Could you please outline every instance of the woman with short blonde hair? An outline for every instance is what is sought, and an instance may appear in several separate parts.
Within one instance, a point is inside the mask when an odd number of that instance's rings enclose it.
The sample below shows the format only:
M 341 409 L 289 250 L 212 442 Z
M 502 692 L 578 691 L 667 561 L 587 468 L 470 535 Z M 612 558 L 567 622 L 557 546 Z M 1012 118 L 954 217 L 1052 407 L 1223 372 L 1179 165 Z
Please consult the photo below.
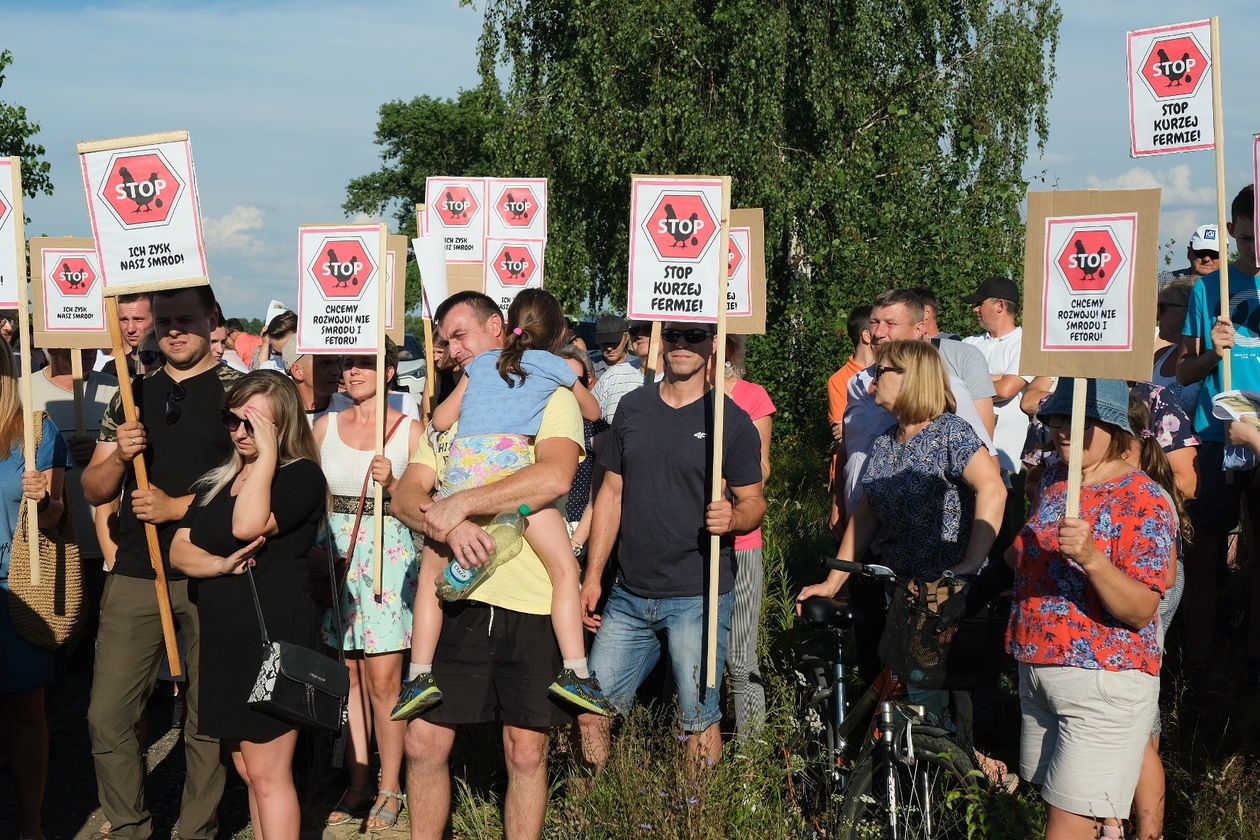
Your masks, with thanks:
M 889 412 L 911 423 L 925 422 L 946 413 L 955 413 L 957 406 L 949 382 L 944 362 L 935 347 L 925 341 L 896 341 L 880 345 L 876 350 L 877 366 L 901 371 L 902 380 L 896 401 Z

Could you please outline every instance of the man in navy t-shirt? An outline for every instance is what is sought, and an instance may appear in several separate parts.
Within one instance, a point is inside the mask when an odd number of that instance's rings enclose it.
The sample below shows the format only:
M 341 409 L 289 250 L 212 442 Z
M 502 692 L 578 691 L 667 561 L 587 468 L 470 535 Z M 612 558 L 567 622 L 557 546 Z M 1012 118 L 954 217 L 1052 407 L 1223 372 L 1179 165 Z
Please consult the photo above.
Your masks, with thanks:
M 725 662 L 734 584 L 733 536 L 759 528 L 765 512 L 758 434 L 747 414 L 721 393 L 724 413 L 723 474 L 729 492 L 722 500 L 710 502 L 715 393 L 706 375 L 716 345 L 711 325 L 668 322 L 663 330 L 664 380 L 624 395 L 599 459 L 607 473 L 596 497 L 582 593 L 584 622 L 595 634 L 589 664 L 618 713 L 628 713 L 637 689 L 666 647 L 670 661 L 689 751 L 715 762 L 721 753 L 719 689 L 706 687 L 705 659 L 710 535 L 722 536 L 717 588 L 719 593 L 717 663 Z M 585 752 L 589 761 L 602 766 L 609 751 L 608 719 L 586 714 L 581 718 Z M 618 534 L 618 575 L 602 613 L 596 613 L 602 593 L 601 578 Z

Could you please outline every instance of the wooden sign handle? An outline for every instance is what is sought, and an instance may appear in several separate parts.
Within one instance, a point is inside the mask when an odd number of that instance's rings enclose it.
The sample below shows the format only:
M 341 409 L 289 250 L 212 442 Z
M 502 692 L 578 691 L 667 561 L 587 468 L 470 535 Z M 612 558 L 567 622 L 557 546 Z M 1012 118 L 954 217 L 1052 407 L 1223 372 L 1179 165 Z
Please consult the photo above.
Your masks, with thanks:
M 1084 378 L 1073 378 L 1072 414 L 1070 420 L 1070 458 L 1068 463 L 1067 494 L 1065 509 L 1065 517 L 1078 519 L 1080 511 L 1080 497 L 1082 481 L 1082 460 L 1081 453 L 1085 431 L 1085 408 L 1088 380 Z
M 385 424 L 389 406 L 386 373 L 386 334 L 384 314 L 386 310 L 387 294 L 384 271 L 378 271 L 378 301 L 376 323 L 376 416 L 374 426 L 374 446 L 376 455 L 384 456 Z M 379 482 L 374 482 L 373 551 L 373 595 L 379 602 L 383 592 L 383 536 L 384 514 L 384 486 Z M 386 229 L 382 224 L 379 254 L 386 254 Z
M 155 574 L 154 584 L 163 636 L 171 675 L 178 676 L 183 673 L 175 631 L 168 587 L 158 534 L 154 525 L 146 522 L 144 527 L 150 562 Z M 117 297 L 105 297 L 106 317 L 110 330 L 113 353 L 118 367 L 118 391 L 126 422 L 137 421 L 137 411 L 131 386 L 131 378 L 126 366 L 127 356 L 119 318 Z M 137 488 L 143 490 L 151 489 L 145 459 L 142 454 L 131 461 L 135 473 Z
M 728 275 L 726 254 L 729 248 L 730 204 L 730 180 L 725 178 L 718 245 L 718 251 L 723 257 L 719 262 L 717 290 L 717 329 L 714 351 L 714 401 L 711 502 L 724 498 L 723 467 L 725 395 L 723 380 L 726 354 L 726 322 Z M 721 663 L 717 663 L 717 648 L 719 601 L 719 583 L 721 552 L 721 536 L 710 535 L 707 611 L 706 688 L 716 689 Z M 657 333 L 658 337 L 660 324 L 656 323 Z
M 1212 17 L 1211 24 L 1213 119 L 1215 154 L 1218 221 L 1217 239 L 1219 259 L 1219 270 L 1220 317 L 1230 319 L 1229 267 L 1228 260 L 1229 253 L 1227 225 L 1230 220 L 1227 214 L 1224 138 L 1224 117 L 1222 91 L 1221 53 L 1219 17 Z M 1223 390 L 1232 390 L 1232 353 L 1227 349 L 1221 352 Z
M 658 372 L 659 360 L 661 356 L 661 338 L 662 322 L 658 321 L 652 322 L 649 344 L 648 358 L 641 363 L 644 374 L 644 385 L 650 385 L 654 383 Z
M 11 211 L 14 224 L 14 244 L 17 256 L 16 273 L 17 310 L 16 315 L 20 351 L 18 388 L 21 405 L 21 420 L 24 466 L 24 471 L 34 471 L 36 467 L 35 433 L 33 403 L 31 356 L 34 351 L 29 320 L 26 254 L 27 248 L 24 235 L 24 209 L 20 157 L 10 156 L 9 161 Z M 31 586 L 39 586 L 42 582 L 39 548 L 38 501 L 22 497 L 26 512 L 26 537 L 29 554 Z
M 86 433 L 85 428 L 85 414 L 84 410 L 85 390 L 85 380 L 82 361 L 82 352 L 76 348 L 70 350 L 73 399 L 74 403 L 75 431 L 76 437 L 84 437 Z

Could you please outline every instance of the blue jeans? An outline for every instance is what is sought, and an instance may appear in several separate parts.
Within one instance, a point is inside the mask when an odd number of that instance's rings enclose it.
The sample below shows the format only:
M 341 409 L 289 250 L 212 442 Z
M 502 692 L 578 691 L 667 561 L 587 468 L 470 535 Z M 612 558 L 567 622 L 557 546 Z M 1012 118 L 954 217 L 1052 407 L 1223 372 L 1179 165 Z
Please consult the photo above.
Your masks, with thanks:
M 706 637 L 705 597 L 645 598 L 634 595 L 615 584 L 602 614 L 602 624 L 595 636 L 589 658 L 590 670 L 596 674 L 603 692 L 619 714 L 628 714 L 637 690 L 660 658 L 663 642 L 667 645 L 683 729 L 691 734 L 701 732 L 722 718 L 719 706 L 720 678 L 714 688 L 706 688 L 707 676 L 704 672 Z M 717 661 L 719 669 L 726 659 L 734 592 L 719 595 Z

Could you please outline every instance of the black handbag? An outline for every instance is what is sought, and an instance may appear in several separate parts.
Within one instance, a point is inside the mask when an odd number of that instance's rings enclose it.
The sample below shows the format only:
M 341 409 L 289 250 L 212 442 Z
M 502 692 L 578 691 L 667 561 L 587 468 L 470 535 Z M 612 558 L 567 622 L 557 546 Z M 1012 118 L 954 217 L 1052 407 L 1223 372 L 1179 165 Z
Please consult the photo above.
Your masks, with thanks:
M 340 732 L 344 723 L 349 689 L 349 671 L 344 662 L 344 652 L 340 651 L 338 661 L 297 644 L 269 639 L 251 568 L 246 567 L 260 628 L 264 651 L 263 661 L 247 702 L 248 706 L 299 727 Z M 333 607 L 336 623 L 340 628 L 339 599 L 334 592 Z

